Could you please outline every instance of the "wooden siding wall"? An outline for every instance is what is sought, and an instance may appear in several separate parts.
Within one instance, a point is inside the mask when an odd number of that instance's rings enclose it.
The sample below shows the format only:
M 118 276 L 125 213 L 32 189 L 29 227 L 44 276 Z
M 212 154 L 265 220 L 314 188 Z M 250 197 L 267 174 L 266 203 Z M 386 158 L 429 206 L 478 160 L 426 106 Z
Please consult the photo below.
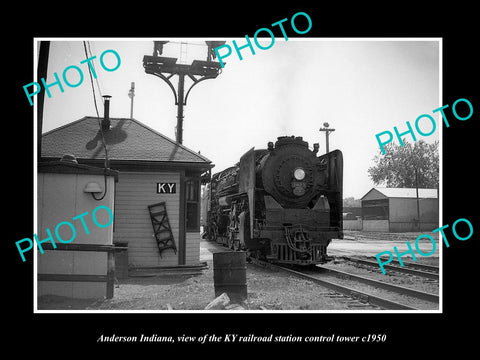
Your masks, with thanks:
M 180 193 L 180 174 L 172 172 L 121 172 L 116 189 L 115 204 L 114 242 L 128 242 L 128 252 L 129 266 L 136 267 L 167 266 L 173 266 L 178 265 L 179 241 L 179 215 Z M 149 214 L 148 205 L 165 202 L 177 250 L 177 254 L 171 249 L 164 250 L 160 257 Z M 157 194 L 157 186 L 159 182 L 177 183 L 177 189 L 175 194 Z

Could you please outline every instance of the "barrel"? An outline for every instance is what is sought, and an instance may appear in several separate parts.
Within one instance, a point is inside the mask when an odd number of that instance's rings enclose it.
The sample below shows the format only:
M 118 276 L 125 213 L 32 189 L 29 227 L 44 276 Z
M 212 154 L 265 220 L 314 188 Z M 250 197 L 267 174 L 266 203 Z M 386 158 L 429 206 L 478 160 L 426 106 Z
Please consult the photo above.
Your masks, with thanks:
M 215 296 L 217 297 L 224 293 L 225 291 L 232 301 L 242 301 L 247 299 L 246 268 L 246 253 L 243 251 L 234 251 L 230 252 L 219 252 L 213 253 L 213 262 L 214 278 Z

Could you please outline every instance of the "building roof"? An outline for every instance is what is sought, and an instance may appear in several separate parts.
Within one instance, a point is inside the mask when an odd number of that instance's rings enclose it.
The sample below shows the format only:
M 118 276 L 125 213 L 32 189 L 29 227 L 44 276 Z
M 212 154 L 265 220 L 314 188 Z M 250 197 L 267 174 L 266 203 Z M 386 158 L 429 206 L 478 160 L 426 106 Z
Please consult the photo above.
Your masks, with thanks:
M 390 198 L 416 198 L 416 188 L 396 188 L 374 187 L 362 197 L 361 200 L 379 199 Z M 419 198 L 438 198 L 437 189 L 428 189 L 418 188 Z
M 111 124 L 110 129 L 104 132 L 109 161 L 135 161 L 154 162 L 185 163 L 202 166 L 210 164 L 210 160 L 150 128 L 138 120 L 127 118 L 110 118 Z M 101 118 L 93 117 L 85 117 L 78 120 L 42 134 L 42 158 L 49 159 L 59 159 L 65 154 L 72 154 L 79 160 L 105 160 L 105 153 L 100 128 Z

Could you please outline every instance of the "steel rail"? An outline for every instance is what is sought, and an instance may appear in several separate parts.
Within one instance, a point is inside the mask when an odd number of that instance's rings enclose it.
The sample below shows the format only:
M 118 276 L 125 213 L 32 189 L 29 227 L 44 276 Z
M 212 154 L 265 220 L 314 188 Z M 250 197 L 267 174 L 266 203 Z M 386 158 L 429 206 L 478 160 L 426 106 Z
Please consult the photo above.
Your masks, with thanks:
M 369 285 L 380 288 L 403 295 L 411 296 L 416 298 L 433 302 L 439 304 L 439 296 L 435 294 L 428 293 L 405 287 L 399 285 L 395 285 L 380 281 L 357 275 L 352 274 L 337 270 L 330 269 L 322 266 L 317 265 L 317 268 L 343 278 L 347 278 Z
M 419 309 L 402 304 L 369 294 L 341 285 L 325 280 L 288 268 L 268 263 L 270 264 L 266 265 L 271 268 L 286 272 L 306 279 L 319 284 L 327 288 L 347 296 L 359 299 L 388 310 L 419 310 Z M 255 263 L 262 265 L 260 261 L 256 260 Z
M 405 263 L 403 264 L 411 267 L 420 269 L 424 271 L 429 271 L 433 273 L 439 273 L 439 267 L 430 265 L 413 263 L 411 262 Z M 399 265 L 401 264 L 396 260 L 392 260 L 392 263 Z
M 417 276 L 431 279 L 435 280 L 439 280 L 439 273 L 434 273 L 417 270 L 405 267 L 400 267 L 400 266 L 384 264 L 382 268 Z M 374 267 L 379 267 L 378 263 L 373 261 L 355 258 L 344 256 L 339 257 L 349 261 Z M 415 263 L 411 266 L 417 266 Z M 434 268 L 436 267 L 431 267 Z

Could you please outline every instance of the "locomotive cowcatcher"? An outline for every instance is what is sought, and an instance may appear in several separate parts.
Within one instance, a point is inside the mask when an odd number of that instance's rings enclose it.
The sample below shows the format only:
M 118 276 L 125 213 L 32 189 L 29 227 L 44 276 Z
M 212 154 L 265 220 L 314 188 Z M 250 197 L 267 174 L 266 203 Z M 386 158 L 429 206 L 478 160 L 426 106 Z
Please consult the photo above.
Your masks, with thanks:
M 269 142 L 267 149 L 256 150 L 252 148 L 242 156 L 238 164 L 213 175 L 204 188 L 202 196 L 202 222 L 205 236 L 234 250 L 246 250 L 249 256 L 272 262 L 306 265 L 328 262 L 327 248 L 332 238 L 343 238 L 342 215 L 343 160 L 341 151 L 335 150 L 317 157 L 319 146 L 315 143 L 312 151 L 302 137 L 282 136 L 275 143 Z

